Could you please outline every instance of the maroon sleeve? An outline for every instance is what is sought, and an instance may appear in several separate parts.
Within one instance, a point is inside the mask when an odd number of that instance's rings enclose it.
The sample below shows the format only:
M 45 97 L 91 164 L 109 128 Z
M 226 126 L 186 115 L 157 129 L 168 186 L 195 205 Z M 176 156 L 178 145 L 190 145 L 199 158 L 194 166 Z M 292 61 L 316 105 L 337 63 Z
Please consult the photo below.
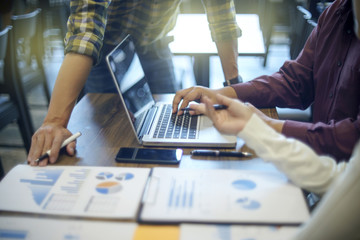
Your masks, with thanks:
M 360 137 L 360 111 L 356 119 L 352 119 L 348 118 L 337 122 L 332 121 L 328 124 L 317 122 L 319 123 L 306 123 L 288 120 L 284 124 L 282 133 L 288 137 L 292 137 L 300 140 L 309 145 L 320 155 L 326 153 L 336 158 L 337 161 L 348 160 L 356 143 Z
M 236 84 L 232 86 L 236 92 L 239 99 L 251 103 L 258 108 L 275 107 L 279 107 L 303 109 L 308 108 L 314 99 L 314 92 L 313 67 L 314 51 L 316 44 L 316 37 L 317 33 L 315 30 L 307 42 L 304 49 L 296 60 L 290 60 L 285 62 L 278 72 L 271 75 L 266 75 L 260 76 L 248 82 Z

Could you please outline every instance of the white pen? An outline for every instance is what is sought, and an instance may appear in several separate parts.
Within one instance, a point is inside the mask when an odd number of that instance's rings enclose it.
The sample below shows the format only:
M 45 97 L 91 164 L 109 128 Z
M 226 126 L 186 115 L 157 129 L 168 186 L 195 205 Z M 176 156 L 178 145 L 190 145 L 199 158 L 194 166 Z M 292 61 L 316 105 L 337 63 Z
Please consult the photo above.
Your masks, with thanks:
M 65 140 L 64 141 L 61 146 L 62 149 L 64 147 L 76 139 L 80 136 L 82 135 L 80 134 L 82 133 L 78 132 L 74 134 Z M 35 162 L 38 162 L 46 158 L 48 158 L 51 152 L 51 150 L 48 150 L 48 151 L 37 159 L 36 158 Z

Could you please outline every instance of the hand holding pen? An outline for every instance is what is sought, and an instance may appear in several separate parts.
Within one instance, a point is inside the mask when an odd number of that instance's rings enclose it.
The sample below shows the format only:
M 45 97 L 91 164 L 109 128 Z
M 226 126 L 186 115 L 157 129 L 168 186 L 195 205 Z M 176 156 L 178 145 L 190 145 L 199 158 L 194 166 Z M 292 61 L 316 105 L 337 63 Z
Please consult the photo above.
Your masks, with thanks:
M 205 108 L 205 105 L 203 104 L 192 104 L 188 107 L 185 108 L 179 109 L 185 113 L 189 113 L 191 115 L 202 115 L 204 111 L 202 108 Z M 216 110 L 222 110 L 227 109 L 227 106 L 219 104 L 214 104 L 213 107 Z
M 253 111 L 245 104 L 237 100 L 226 97 L 222 95 L 216 94 L 216 101 L 221 105 L 227 106 L 224 110 L 220 111 L 216 111 L 211 100 L 205 96 L 201 99 L 203 104 L 192 104 L 190 107 L 194 109 L 198 113 L 204 114 L 210 118 L 215 126 L 219 132 L 230 135 L 236 135 L 242 130 L 253 113 Z
M 219 104 L 214 104 L 213 107 L 215 110 L 220 110 L 227 109 L 227 106 Z M 190 107 L 188 107 L 184 108 L 180 109 L 180 110 L 185 111 L 195 111 L 195 109 Z
M 80 136 L 82 135 L 80 134 L 82 133 L 78 132 L 74 134 L 62 142 L 61 146 L 59 147 L 61 148 L 65 147 L 70 143 L 74 141 Z M 45 159 L 49 158 L 50 154 L 51 154 L 51 150 L 50 149 L 48 150 L 42 155 L 33 162 L 35 163 L 31 162 L 32 166 L 33 165 L 42 161 Z

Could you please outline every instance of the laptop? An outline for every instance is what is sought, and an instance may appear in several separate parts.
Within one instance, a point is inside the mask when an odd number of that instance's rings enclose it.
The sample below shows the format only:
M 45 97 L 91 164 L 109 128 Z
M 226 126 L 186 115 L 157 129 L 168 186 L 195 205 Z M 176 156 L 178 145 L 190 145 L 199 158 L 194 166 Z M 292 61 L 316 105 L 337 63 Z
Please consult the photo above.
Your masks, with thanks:
M 135 47 L 129 35 L 124 40 L 113 49 L 106 57 L 107 64 L 122 102 L 131 126 L 131 131 L 133 131 L 139 143 L 144 146 L 162 146 L 185 147 L 212 147 L 235 148 L 237 140 L 235 136 L 230 136 L 219 133 L 213 125 L 210 119 L 204 115 L 196 116 L 192 116 L 187 113 L 181 116 L 172 113 L 172 104 L 165 102 L 155 102 L 140 62 L 138 57 L 134 50 Z

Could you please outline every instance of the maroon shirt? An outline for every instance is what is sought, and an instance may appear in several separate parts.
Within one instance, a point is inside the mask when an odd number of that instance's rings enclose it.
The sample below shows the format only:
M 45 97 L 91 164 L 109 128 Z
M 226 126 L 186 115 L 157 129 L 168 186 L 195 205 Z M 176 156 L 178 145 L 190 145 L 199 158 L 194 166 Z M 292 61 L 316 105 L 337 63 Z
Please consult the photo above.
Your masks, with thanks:
M 337 160 L 349 159 L 355 144 L 360 136 L 360 41 L 356 37 L 353 30 L 353 20 L 351 0 L 336 0 L 319 18 L 318 24 L 308 39 L 303 50 L 296 60 L 285 62 L 278 72 L 270 76 L 261 76 L 249 82 L 233 86 L 240 100 L 249 102 L 258 107 L 283 107 L 305 109 L 313 103 L 313 123 L 306 123 L 289 120 L 285 121 L 282 133 L 287 136 L 296 138 L 310 145 L 318 154 L 334 156 Z

